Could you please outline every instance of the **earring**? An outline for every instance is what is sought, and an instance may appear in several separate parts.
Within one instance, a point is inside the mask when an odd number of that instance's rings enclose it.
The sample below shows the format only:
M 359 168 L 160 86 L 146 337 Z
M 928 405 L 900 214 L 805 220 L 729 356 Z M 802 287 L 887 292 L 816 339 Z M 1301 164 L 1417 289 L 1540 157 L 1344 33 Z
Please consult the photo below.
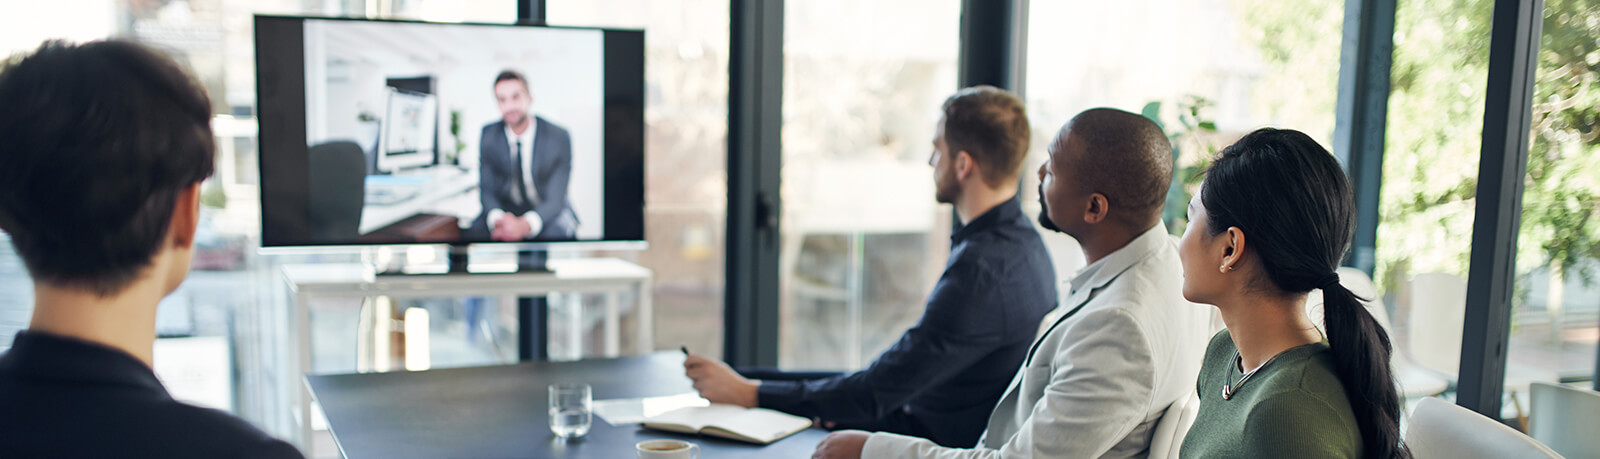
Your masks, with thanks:
M 1233 266 L 1226 266 L 1226 265 L 1219 268 L 1219 272 L 1224 273 L 1226 273 L 1233 270 Z

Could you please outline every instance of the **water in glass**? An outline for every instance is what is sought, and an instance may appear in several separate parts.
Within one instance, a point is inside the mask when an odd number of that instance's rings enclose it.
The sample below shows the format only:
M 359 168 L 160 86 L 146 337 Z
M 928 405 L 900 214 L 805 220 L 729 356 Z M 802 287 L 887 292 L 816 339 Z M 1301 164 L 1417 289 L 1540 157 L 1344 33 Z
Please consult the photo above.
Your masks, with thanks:
M 590 428 L 592 420 L 592 411 L 591 407 L 592 399 L 590 386 L 585 384 L 559 384 L 549 386 L 549 422 L 552 433 L 560 437 L 569 438 L 580 437 L 586 435 Z

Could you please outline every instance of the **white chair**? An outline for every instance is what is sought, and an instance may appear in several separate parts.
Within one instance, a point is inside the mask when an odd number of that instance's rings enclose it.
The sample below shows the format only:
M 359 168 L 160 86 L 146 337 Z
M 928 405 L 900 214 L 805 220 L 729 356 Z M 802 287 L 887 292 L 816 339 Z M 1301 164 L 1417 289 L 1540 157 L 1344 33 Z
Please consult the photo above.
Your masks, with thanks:
M 1412 417 L 1405 439 L 1416 459 L 1442 459 L 1561 458 L 1562 456 L 1539 442 L 1499 422 L 1467 409 L 1433 397 L 1421 399 Z
M 1461 343 L 1464 324 L 1467 285 L 1463 279 L 1452 274 L 1436 272 L 1416 274 L 1411 281 L 1411 301 L 1409 350 L 1418 363 L 1430 369 L 1453 377 L 1458 373 L 1460 366 Z
M 1461 357 L 1467 288 L 1466 281 L 1452 274 L 1434 272 L 1418 274 L 1411 280 L 1410 353 L 1417 363 L 1453 381 L 1458 378 Z M 1508 362 L 1504 387 L 1518 418 L 1523 416 L 1518 394 L 1526 392 L 1533 381 L 1558 381 L 1558 376 L 1554 372 Z
M 1403 398 L 1415 398 L 1440 394 L 1447 390 L 1450 382 L 1443 377 L 1419 366 L 1403 352 L 1394 352 L 1391 356 L 1392 371 Z M 1341 285 L 1359 297 L 1372 300 L 1364 303 L 1366 309 L 1393 339 L 1392 327 L 1387 308 L 1378 293 L 1374 282 L 1361 270 L 1349 267 L 1343 267 L 1338 270 Z M 1325 307 L 1320 289 L 1307 296 L 1307 314 L 1317 326 L 1325 332 L 1326 328 L 1324 321 Z
M 1600 392 L 1544 382 L 1532 382 L 1531 387 L 1530 435 L 1562 455 L 1575 458 L 1600 458 L 1600 435 L 1596 435 L 1596 426 L 1600 426 Z
M 1187 433 L 1194 422 L 1198 412 L 1200 401 L 1197 395 L 1191 391 L 1187 396 L 1176 401 L 1167 409 L 1156 426 L 1152 438 L 1148 457 L 1152 459 L 1161 459 L 1166 458 L 1177 459 Z

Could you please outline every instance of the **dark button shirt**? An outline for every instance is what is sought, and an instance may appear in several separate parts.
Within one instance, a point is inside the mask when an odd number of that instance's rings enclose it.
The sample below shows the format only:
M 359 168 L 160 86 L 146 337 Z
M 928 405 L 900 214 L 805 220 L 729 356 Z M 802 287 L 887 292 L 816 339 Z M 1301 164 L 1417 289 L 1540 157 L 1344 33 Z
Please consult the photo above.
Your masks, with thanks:
M 146 365 L 129 354 L 103 345 L 39 332 L 18 333 L 11 349 L 0 357 L 0 457 L 29 457 L 302 458 L 297 449 L 222 411 L 188 405 L 174 400 Z
M 946 447 L 973 447 L 984 429 L 990 413 L 1016 373 L 1044 315 L 1057 304 L 1056 276 L 1041 238 L 1014 198 L 971 220 L 952 235 L 952 248 L 945 270 L 930 293 L 923 317 L 868 367 L 855 373 L 804 381 L 763 381 L 758 391 L 759 406 L 838 423 L 843 427 L 884 431 L 926 438 Z

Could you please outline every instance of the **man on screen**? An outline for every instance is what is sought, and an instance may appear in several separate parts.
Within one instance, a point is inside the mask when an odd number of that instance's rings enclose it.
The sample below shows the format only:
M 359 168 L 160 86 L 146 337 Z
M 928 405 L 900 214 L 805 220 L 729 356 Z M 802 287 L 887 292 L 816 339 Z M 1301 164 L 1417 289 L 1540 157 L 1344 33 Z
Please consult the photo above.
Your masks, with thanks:
M 568 201 L 568 186 L 571 169 L 571 144 L 568 130 L 529 113 L 532 100 L 526 79 L 517 71 L 505 70 L 496 77 L 493 90 L 503 120 L 484 126 L 480 143 L 480 195 L 482 214 L 474 227 L 494 241 L 574 240 L 578 221 Z

